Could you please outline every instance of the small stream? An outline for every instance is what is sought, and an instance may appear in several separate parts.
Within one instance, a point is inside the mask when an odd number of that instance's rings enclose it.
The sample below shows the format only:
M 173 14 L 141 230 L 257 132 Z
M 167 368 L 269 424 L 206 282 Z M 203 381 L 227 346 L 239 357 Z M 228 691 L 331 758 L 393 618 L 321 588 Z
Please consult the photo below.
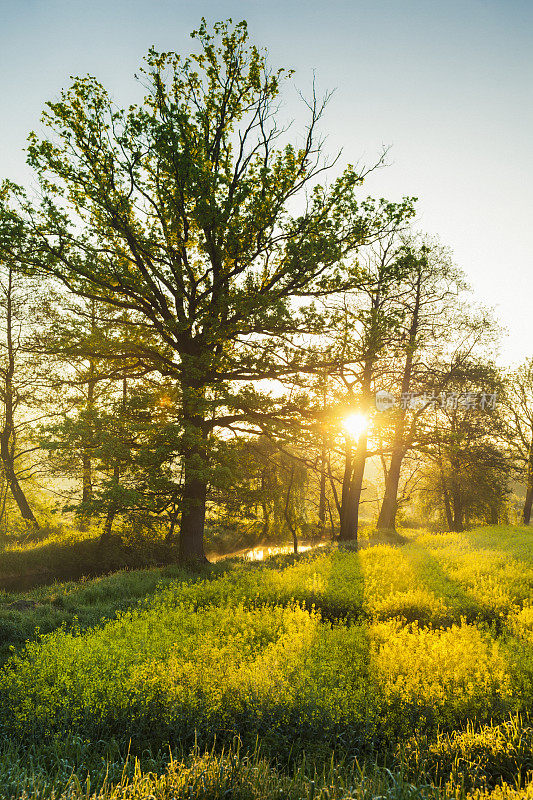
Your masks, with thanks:
M 260 545 L 252 549 L 247 550 L 245 549 L 221 555 L 209 555 L 209 561 L 216 562 L 228 558 L 240 557 L 246 561 L 261 561 L 266 559 L 271 556 L 279 554 L 288 554 L 294 552 L 293 544 L 278 546 L 273 545 L 269 546 L 265 545 Z M 328 542 L 320 542 L 316 544 L 298 544 L 298 554 L 313 548 L 324 546 Z

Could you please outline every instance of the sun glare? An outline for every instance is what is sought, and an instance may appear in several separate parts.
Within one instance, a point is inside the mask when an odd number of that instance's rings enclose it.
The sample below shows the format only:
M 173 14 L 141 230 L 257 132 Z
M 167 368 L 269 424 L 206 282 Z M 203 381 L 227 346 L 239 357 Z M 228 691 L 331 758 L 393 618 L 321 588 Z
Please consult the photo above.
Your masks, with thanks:
M 348 435 L 354 439 L 358 439 L 366 431 L 368 424 L 368 419 L 363 413 L 354 413 L 343 419 L 342 424 Z

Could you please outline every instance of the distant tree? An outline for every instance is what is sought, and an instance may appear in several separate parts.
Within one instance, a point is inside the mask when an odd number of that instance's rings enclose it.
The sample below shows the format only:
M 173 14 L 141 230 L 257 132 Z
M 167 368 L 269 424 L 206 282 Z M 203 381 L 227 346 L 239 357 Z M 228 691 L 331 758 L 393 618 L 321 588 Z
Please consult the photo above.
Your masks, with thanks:
M 436 404 L 425 422 L 432 427 L 432 434 L 426 441 L 425 454 L 427 459 L 422 489 L 433 501 L 433 507 L 441 507 L 449 530 L 461 531 L 474 519 L 496 524 L 509 492 L 510 461 L 508 452 L 502 445 L 502 421 L 498 400 L 502 395 L 502 384 L 498 372 L 491 364 L 465 360 L 455 365 L 454 378 L 448 382 L 448 390 L 444 404 Z
M 403 276 L 398 289 L 398 297 L 403 311 L 392 356 L 393 361 L 389 373 L 389 387 L 400 402 L 387 416 L 390 430 L 390 454 L 386 464 L 383 499 L 377 522 L 377 529 L 395 529 L 402 464 L 407 454 L 416 442 L 417 426 L 420 410 L 411 411 L 407 398 L 414 393 L 429 394 L 445 387 L 449 376 L 447 369 L 438 368 L 437 363 L 445 364 L 442 354 L 450 340 L 450 332 L 455 333 L 460 324 L 457 319 L 459 297 L 465 285 L 459 272 L 452 264 L 449 253 L 439 244 L 415 237 L 404 241 L 398 256 L 404 267 Z
M 180 550 L 181 561 L 204 560 L 203 537 L 213 431 L 229 423 L 255 421 L 265 409 L 261 392 L 251 390 L 251 384 L 301 370 L 300 350 L 287 344 L 292 338 L 321 328 L 306 299 L 357 286 L 360 272 L 349 257 L 362 243 L 377 239 L 412 212 L 412 202 L 355 201 L 364 175 L 350 167 L 326 189 L 316 184 L 318 175 L 326 168 L 315 132 L 325 104 L 311 98 L 307 130 L 301 144 L 287 143 L 287 133 L 276 121 L 276 105 L 284 70 L 271 71 L 257 48 L 248 44 L 246 24 L 216 24 L 211 34 L 204 22 L 193 35 L 201 44 L 200 53 L 184 59 L 174 53 L 149 52 L 142 74 L 147 94 L 143 103 L 120 111 L 94 77 L 80 78 L 43 115 L 47 138 L 29 137 L 29 162 L 36 170 L 43 198 L 38 210 L 25 203 L 25 222 L 33 241 L 32 256 L 27 263 L 57 277 L 70 292 L 128 313 L 113 357 L 140 360 L 147 370 L 154 370 L 178 382 L 181 409 L 180 457 L 183 468 Z M 268 411 L 271 418 L 275 401 L 271 398 Z
M 522 515 L 524 525 L 530 524 L 533 501 L 533 358 L 530 358 L 506 376 L 504 398 L 506 410 L 506 440 L 510 450 L 518 478 L 525 484 L 526 491 Z
M 218 455 L 220 473 L 217 480 L 217 469 L 212 472 L 216 482 L 213 500 L 215 507 L 214 513 L 218 518 L 249 520 L 254 526 L 258 541 L 265 541 L 271 538 L 283 539 L 289 533 L 296 553 L 298 548 L 298 537 L 306 525 L 309 509 L 309 473 L 302 455 L 289 450 L 280 442 L 275 442 L 264 436 L 239 439 L 230 444 L 223 443 Z M 219 514 L 222 507 L 225 514 Z
M 355 413 L 366 419 L 370 427 L 375 408 L 374 397 L 384 357 L 389 354 L 398 336 L 398 329 L 403 313 L 401 302 L 402 281 L 405 276 L 405 261 L 401 248 L 402 240 L 398 230 L 394 231 L 366 250 L 360 259 L 364 266 L 365 279 L 356 290 L 334 298 L 329 307 L 326 353 L 329 359 L 328 374 L 328 391 L 324 399 L 325 413 L 317 412 L 318 419 L 322 418 L 322 433 L 337 451 L 342 448 L 342 477 L 337 478 L 332 469 L 332 460 L 322 453 L 328 468 L 339 517 L 339 537 L 341 541 L 357 541 L 360 507 L 366 462 L 373 453 L 368 446 L 368 433 L 364 426 L 356 437 L 343 427 L 343 419 Z
M 45 326 L 40 330 L 36 343 L 40 351 L 55 362 L 55 415 L 45 420 L 40 427 L 40 444 L 49 453 L 48 468 L 53 478 L 68 478 L 70 484 L 80 484 L 81 500 L 76 509 L 80 526 L 85 527 L 91 517 L 95 478 L 92 452 L 97 445 L 95 434 L 95 422 L 100 406 L 110 398 L 116 371 L 102 359 L 101 352 L 106 333 L 112 323 L 112 316 L 93 301 L 74 300 L 63 295 L 57 297 Z M 78 486 L 64 492 L 73 496 L 78 496 Z
M 0 459 L 5 489 L 1 506 L 5 508 L 8 489 L 24 521 L 32 528 L 39 528 L 38 522 L 24 487 L 25 482 L 36 476 L 41 470 L 38 445 L 34 436 L 36 424 L 46 412 L 45 396 L 50 374 L 46 359 L 36 346 L 35 338 L 38 330 L 44 326 L 48 311 L 46 298 L 39 281 L 20 273 L 20 262 L 27 246 L 23 228 L 13 217 L 6 203 L 6 192 L 0 194 Z
M 106 395 L 92 410 L 89 417 L 83 407 L 47 428 L 47 437 L 43 443 L 64 473 L 68 474 L 69 465 L 79 474 L 81 454 L 89 450 L 91 465 L 91 493 L 87 494 L 84 481 L 82 496 L 77 490 L 71 493 L 66 510 L 74 510 L 79 517 L 100 519 L 102 523 L 102 543 L 110 538 L 115 518 L 141 520 L 167 528 L 167 540 L 171 541 L 178 514 L 179 470 L 176 475 L 177 442 L 174 404 L 164 386 L 147 386 L 142 383 L 130 384 L 125 376 L 112 387 L 109 380 Z

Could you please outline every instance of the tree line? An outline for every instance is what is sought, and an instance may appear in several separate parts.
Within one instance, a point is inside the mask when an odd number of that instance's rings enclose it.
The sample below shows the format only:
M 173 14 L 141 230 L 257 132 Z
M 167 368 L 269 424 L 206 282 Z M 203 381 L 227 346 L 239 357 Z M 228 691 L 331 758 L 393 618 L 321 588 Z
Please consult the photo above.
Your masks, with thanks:
M 492 362 L 498 329 L 489 312 L 477 307 L 447 249 L 415 229 L 415 198 L 395 202 L 367 197 L 363 186 L 366 176 L 382 164 L 338 168 L 338 159 L 327 159 L 319 130 L 328 97 L 303 100 L 308 122 L 299 136 L 282 120 L 281 93 L 293 73 L 269 67 L 265 54 L 249 41 L 246 23 L 218 23 L 210 30 L 204 20 L 193 36 L 199 51 L 189 56 L 150 49 L 138 78 L 145 97 L 138 103 L 121 109 L 95 77 L 77 78 L 43 113 L 44 136 L 29 134 L 27 156 L 38 189 L 31 193 L 6 180 L 0 194 L 1 361 L 0 366 L 2 513 L 14 504 L 30 529 L 40 524 L 30 496 L 38 485 L 54 493 L 82 526 L 97 522 L 104 542 L 118 524 L 162 532 L 184 563 L 204 560 L 205 521 L 252 521 L 264 537 L 274 528 L 287 530 L 296 544 L 303 528 L 356 542 L 361 508 L 375 503 L 380 529 L 395 529 L 398 512 L 414 499 L 454 531 L 482 518 L 492 522 L 504 516 L 512 478 L 528 487 L 523 516 L 528 523 L 533 499 L 533 362 L 506 376 Z M 374 399 L 379 390 L 397 402 L 379 411 Z M 380 472 L 372 501 L 368 469 Z M 348 423 L 354 413 L 361 426 L 355 433 Z

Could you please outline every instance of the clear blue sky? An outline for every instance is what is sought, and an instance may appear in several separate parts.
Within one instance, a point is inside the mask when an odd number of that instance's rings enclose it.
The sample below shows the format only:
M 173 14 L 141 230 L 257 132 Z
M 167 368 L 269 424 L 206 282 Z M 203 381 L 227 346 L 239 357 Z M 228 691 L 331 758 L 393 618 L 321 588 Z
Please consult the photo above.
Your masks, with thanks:
M 333 152 L 342 146 L 345 160 L 371 163 L 383 145 L 391 145 L 390 167 L 369 178 L 367 192 L 396 199 L 405 194 L 419 196 L 419 227 L 437 235 L 454 250 L 456 262 L 465 270 L 480 300 L 496 309 L 509 334 L 502 356 L 503 363 L 533 355 L 533 256 L 532 252 L 533 194 L 533 2 L 529 0 L 318 0 L 197 0 L 108 0 L 0 0 L 0 59 L 2 82 L 0 97 L 0 174 L 28 184 L 29 176 L 22 151 L 28 130 L 39 127 L 39 115 L 45 101 L 56 97 L 71 75 L 92 73 L 111 89 L 119 105 L 133 100 L 137 91 L 132 76 L 149 46 L 186 52 L 192 45 L 189 34 L 203 15 L 210 21 L 228 18 L 247 19 L 252 39 L 269 50 L 272 65 L 295 67 L 294 87 L 287 97 L 288 111 L 297 114 L 297 88 L 308 89 L 315 71 L 319 89 L 336 89 L 326 117 L 327 148 Z

